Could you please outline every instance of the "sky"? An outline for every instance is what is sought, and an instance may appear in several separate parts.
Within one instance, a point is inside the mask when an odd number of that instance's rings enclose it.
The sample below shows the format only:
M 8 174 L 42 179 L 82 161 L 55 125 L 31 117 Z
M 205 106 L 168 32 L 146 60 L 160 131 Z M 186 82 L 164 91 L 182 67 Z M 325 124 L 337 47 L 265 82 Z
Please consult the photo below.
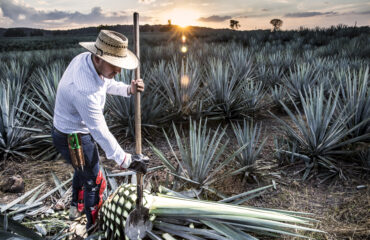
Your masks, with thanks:
M 345 0 L 235 0 L 187 0 L 103 0 L 0 0 L 0 28 L 21 27 L 52 29 L 67 29 L 91 26 L 121 24 L 133 24 L 133 12 L 138 12 L 140 16 L 140 24 L 167 24 L 170 18 L 172 24 L 210 27 L 215 28 L 229 28 L 230 19 L 239 20 L 240 30 L 271 29 L 270 20 L 276 18 L 283 20 L 282 30 L 297 29 L 301 27 L 311 28 L 318 27 L 329 27 L 333 25 L 344 24 L 350 26 L 370 26 L 370 0 L 364 0 L 351 1 Z

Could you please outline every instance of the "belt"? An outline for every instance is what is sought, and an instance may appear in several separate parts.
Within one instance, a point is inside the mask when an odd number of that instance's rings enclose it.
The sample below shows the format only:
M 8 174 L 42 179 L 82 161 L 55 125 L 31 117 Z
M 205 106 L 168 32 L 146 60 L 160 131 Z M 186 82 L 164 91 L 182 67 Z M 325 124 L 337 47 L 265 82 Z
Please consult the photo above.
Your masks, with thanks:
M 53 130 L 58 133 L 65 136 L 68 136 L 70 134 L 64 133 L 62 132 L 57 129 L 58 128 L 53 127 Z M 78 134 L 85 135 L 90 135 L 90 133 L 80 133 Z

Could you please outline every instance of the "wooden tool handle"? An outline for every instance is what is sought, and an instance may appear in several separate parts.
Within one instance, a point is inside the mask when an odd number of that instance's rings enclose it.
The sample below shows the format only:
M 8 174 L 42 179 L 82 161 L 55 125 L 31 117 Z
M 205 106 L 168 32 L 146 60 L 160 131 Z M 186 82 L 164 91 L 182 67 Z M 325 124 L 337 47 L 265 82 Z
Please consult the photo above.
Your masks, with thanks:
M 136 150 L 136 154 L 140 154 L 142 153 L 142 149 L 141 128 L 141 108 L 140 97 L 141 93 L 136 90 L 135 99 L 135 132 Z M 139 29 L 139 15 L 136 11 L 134 14 L 134 51 L 139 60 L 139 64 L 135 71 L 135 79 L 139 79 L 140 77 L 140 52 Z M 137 197 L 136 206 L 137 208 L 141 206 L 142 205 L 143 189 L 143 174 L 139 173 L 137 173 Z
M 141 115 L 140 98 L 141 94 L 136 89 L 135 100 L 135 130 L 136 150 L 136 154 L 140 154 L 142 153 L 142 149 L 141 128 Z M 136 11 L 134 14 L 134 51 L 139 60 L 139 64 L 135 71 L 135 79 L 140 79 L 140 51 L 139 30 L 139 15 Z

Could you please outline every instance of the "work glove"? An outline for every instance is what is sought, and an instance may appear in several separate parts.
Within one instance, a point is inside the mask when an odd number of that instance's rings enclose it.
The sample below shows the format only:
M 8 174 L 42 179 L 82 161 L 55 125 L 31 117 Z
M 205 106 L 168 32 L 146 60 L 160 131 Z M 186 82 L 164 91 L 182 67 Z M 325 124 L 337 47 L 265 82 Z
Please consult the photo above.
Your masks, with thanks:
M 147 170 L 147 166 L 149 162 L 149 158 L 146 156 L 142 154 L 135 154 L 131 156 L 131 163 L 128 168 L 130 170 L 134 171 L 138 173 L 146 174 Z

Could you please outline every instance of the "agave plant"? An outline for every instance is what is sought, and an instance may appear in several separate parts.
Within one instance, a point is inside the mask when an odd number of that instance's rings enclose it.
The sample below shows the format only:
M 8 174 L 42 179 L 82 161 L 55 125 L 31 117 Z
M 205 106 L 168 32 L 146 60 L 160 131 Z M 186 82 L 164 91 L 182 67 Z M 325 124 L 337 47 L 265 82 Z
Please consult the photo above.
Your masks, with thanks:
M 310 64 L 296 64 L 293 70 L 289 68 L 289 75 L 283 77 L 282 82 L 285 88 L 287 88 L 291 96 L 296 99 L 299 99 L 300 93 L 304 91 L 317 85 L 320 79 L 320 72 L 317 67 L 314 66 Z
M 21 60 L 18 61 L 14 59 L 12 59 L 5 63 L 7 64 L 2 64 L 0 68 L 1 79 L 4 81 L 7 79 L 12 80 L 10 81 L 16 82 L 23 86 L 25 82 L 26 82 L 28 77 L 29 71 L 28 65 L 24 64 L 22 64 Z
M 145 190 L 143 202 L 144 206 L 149 209 L 150 219 L 153 223 L 153 230 L 146 232 L 150 239 L 184 239 L 217 239 L 221 240 L 232 239 L 256 239 L 253 235 L 277 236 L 286 235 L 297 237 L 308 238 L 297 231 L 302 231 L 323 232 L 309 227 L 315 220 L 307 217 L 305 213 L 301 213 L 241 206 L 236 205 L 176 197 L 162 194 L 152 195 Z M 136 199 L 136 185 L 123 184 L 106 200 L 101 210 L 101 214 L 100 223 L 106 239 L 124 239 L 124 230 L 127 217 L 131 210 L 134 208 Z
M 357 72 L 351 72 L 348 68 L 348 72 L 338 72 L 336 75 L 339 81 L 340 89 L 340 97 L 338 100 L 338 112 L 340 113 L 344 111 L 347 113 L 348 118 L 351 118 L 347 122 L 347 128 L 350 129 L 354 127 L 359 124 L 363 123 L 361 126 L 351 133 L 351 137 L 357 137 L 370 132 L 370 125 L 368 124 L 370 120 L 370 89 L 368 85 L 369 74 L 369 69 L 368 67 L 365 69 L 361 69 Z M 370 141 L 370 139 L 366 140 Z
M 266 92 L 263 88 L 263 84 L 262 82 L 258 82 L 252 79 L 249 79 L 246 84 L 243 90 L 243 96 L 245 100 L 244 103 L 243 113 L 246 113 L 255 112 L 263 107 L 266 104 L 263 104 L 263 99 L 266 93 Z
M 277 150 L 300 159 L 304 160 L 306 167 L 303 179 L 307 179 L 311 171 L 319 166 L 327 170 L 323 175 L 327 179 L 338 174 L 344 179 L 343 171 L 338 166 L 335 156 L 342 154 L 351 153 L 347 150 L 343 149 L 346 145 L 369 138 L 370 134 L 366 134 L 358 137 L 350 138 L 345 138 L 363 125 L 361 123 L 356 125 L 351 129 L 347 129 L 346 124 L 351 119 L 346 119 L 345 111 L 338 115 L 335 115 L 338 99 L 338 93 L 332 93 L 325 99 L 322 86 L 312 90 L 310 89 L 302 94 L 300 94 L 300 99 L 304 113 L 302 113 L 292 99 L 291 100 L 295 108 L 296 115 L 283 103 L 281 103 L 295 126 L 293 126 L 271 113 L 282 125 L 282 129 L 285 133 L 288 141 L 294 146 L 294 149 L 279 149 Z
M 240 78 L 240 73 L 237 71 L 233 71 L 229 64 L 224 62 L 220 59 L 214 59 L 210 61 L 209 68 L 206 75 L 207 79 L 206 88 L 208 93 L 210 97 L 210 102 L 212 113 L 212 115 L 219 114 L 224 117 L 229 118 L 233 118 L 239 116 L 243 111 L 245 107 L 246 102 L 250 100 L 250 99 L 244 96 L 246 89 L 251 89 L 247 87 L 248 82 L 252 80 L 248 70 L 247 74 Z
M 263 138 L 261 142 L 258 147 L 258 142 L 261 141 L 261 128 L 262 130 L 261 124 L 254 125 L 253 122 L 248 122 L 244 119 L 242 128 L 239 123 L 235 124 L 232 123 L 232 127 L 233 131 L 238 143 L 239 147 L 247 145 L 237 158 L 242 167 L 248 166 L 252 170 L 255 166 L 256 161 L 259 156 L 264 145 L 268 137 Z
M 29 107 L 26 103 L 26 98 L 22 98 L 22 88 L 21 83 L 14 81 L 15 82 L 7 80 L 0 83 L 0 152 L 0 156 L 5 160 L 9 155 L 27 158 L 28 156 L 25 151 L 36 148 L 31 142 L 33 140 L 28 131 L 25 130 L 23 126 L 26 126 L 30 124 L 30 118 L 24 113 L 29 111 Z
M 58 85 L 66 66 L 63 62 L 58 61 L 45 68 L 38 68 L 31 77 L 31 88 L 33 95 L 27 99 L 33 111 L 37 111 L 38 115 L 31 115 L 32 119 L 36 122 L 36 126 L 31 130 L 35 132 L 33 135 L 42 150 L 37 154 L 36 158 L 51 159 L 57 156 L 58 154 L 53 144 L 51 136 L 51 130 L 53 127 L 53 118 L 56 95 Z
M 135 137 L 135 97 L 126 98 L 119 96 L 114 96 L 108 95 L 106 105 L 106 118 L 109 126 L 115 136 L 119 136 L 122 131 L 126 133 L 121 137 L 130 136 Z M 159 124 L 166 122 L 170 115 L 166 113 L 166 106 L 158 95 L 155 95 L 153 91 L 146 91 L 142 94 L 141 103 L 141 118 L 143 130 L 147 133 L 149 128 L 157 128 Z M 130 84 L 132 77 L 132 72 L 125 70 L 115 78 L 116 80 L 121 81 L 127 84 Z
M 240 154 L 247 144 L 243 145 L 232 154 L 224 159 L 222 159 L 229 140 L 227 140 L 224 145 L 221 142 L 225 134 L 226 128 L 221 130 L 220 124 L 214 132 L 207 128 L 207 119 L 203 125 L 201 119 L 197 127 L 197 122 L 190 119 L 189 133 L 188 138 L 183 132 L 181 137 L 173 123 L 173 130 L 175 134 L 177 145 L 179 149 L 180 156 L 177 156 L 166 133 L 164 132 L 165 137 L 178 166 L 170 162 L 160 150 L 150 143 L 153 150 L 171 174 L 177 178 L 193 185 L 199 189 L 206 188 L 211 184 L 220 179 L 216 175 L 237 156 Z M 244 170 L 246 168 L 242 168 L 235 171 L 224 172 L 221 177 L 225 177 L 236 174 Z
M 200 87 L 200 69 L 193 61 L 181 60 L 181 67 L 174 58 L 170 63 L 166 64 L 164 61 L 160 61 L 157 65 L 154 66 L 149 76 L 152 84 L 155 89 L 154 91 L 161 95 L 161 97 L 167 101 L 169 107 L 169 111 L 182 116 L 190 115 L 195 109 L 197 102 L 197 100 L 201 94 Z
M 270 92 L 273 103 L 280 106 L 280 101 L 285 103 L 289 98 L 288 99 L 288 94 L 286 89 L 281 85 L 276 85 L 272 87 L 270 87 Z

